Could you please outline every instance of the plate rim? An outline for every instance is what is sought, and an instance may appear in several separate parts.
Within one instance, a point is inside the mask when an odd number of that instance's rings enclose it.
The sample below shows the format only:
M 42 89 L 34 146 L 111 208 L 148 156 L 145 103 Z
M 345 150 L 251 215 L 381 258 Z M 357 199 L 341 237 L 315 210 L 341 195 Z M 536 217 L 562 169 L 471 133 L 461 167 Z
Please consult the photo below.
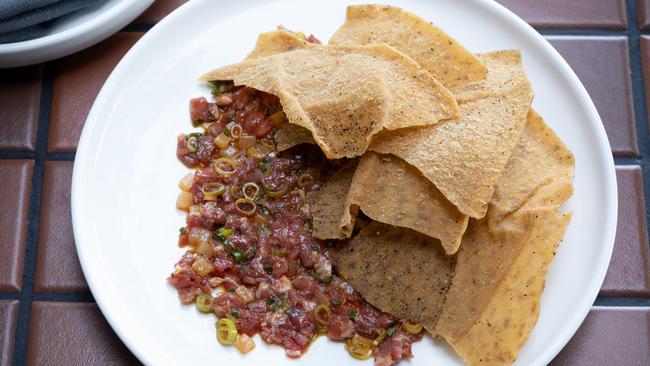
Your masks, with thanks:
M 563 332 L 544 348 L 533 361 L 546 365 L 555 358 L 575 334 L 593 306 L 606 275 L 613 251 L 618 219 L 618 193 L 615 166 L 610 144 L 600 116 L 584 85 L 566 61 L 552 45 L 530 25 L 503 5 L 491 0 L 464 0 L 476 7 L 486 7 L 498 14 L 499 17 L 507 19 L 522 32 L 539 43 L 545 53 L 550 55 L 549 60 L 561 73 L 561 77 L 568 80 L 580 100 L 581 107 L 588 115 L 590 120 L 598 122 L 594 129 L 599 144 L 607 147 L 605 155 L 598 158 L 603 168 L 605 178 L 604 187 L 612 198 L 605 203 L 608 209 L 602 214 L 605 221 L 610 224 L 602 241 L 606 245 L 601 248 L 604 255 L 598 265 L 598 270 L 591 278 L 591 291 L 587 298 L 590 304 L 586 304 L 573 316 L 574 321 L 563 328 Z M 107 79 L 100 91 L 87 117 L 77 148 L 73 169 L 71 196 L 72 222 L 76 248 L 84 275 L 90 289 L 101 312 L 121 340 L 140 361 L 149 365 L 153 359 L 145 349 L 132 343 L 128 330 L 109 310 L 108 300 L 103 297 L 98 289 L 100 285 L 94 281 L 93 273 L 84 259 L 87 254 L 81 240 L 83 236 L 79 227 L 80 207 L 77 201 L 82 184 L 81 177 L 84 168 L 81 157 L 89 153 L 91 146 L 89 142 L 93 129 L 97 127 L 98 111 L 105 102 L 105 94 L 109 94 L 118 75 L 122 74 L 132 56 L 167 23 L 176 18 L 181 16 L 192 7 L 197 6 L 203 1 L 191 1 L 183 4 L 155 25 L 127 52 Z M 263 1 L 250 1 L 254 6 Z

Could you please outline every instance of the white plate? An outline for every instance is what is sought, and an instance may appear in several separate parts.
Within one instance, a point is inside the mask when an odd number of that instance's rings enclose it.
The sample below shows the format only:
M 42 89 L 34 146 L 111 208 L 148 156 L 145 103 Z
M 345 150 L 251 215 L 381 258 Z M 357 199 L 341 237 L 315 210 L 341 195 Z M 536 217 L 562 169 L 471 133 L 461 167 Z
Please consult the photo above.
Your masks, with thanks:
M 221 347 L 215 340 L 214 315 L 200 315 L 192 306 L 181 306 L 173 289 L 164 282 L 183 251 L 176 246 L 178 228 L 184 225 L 184 216 L 174 209 L 178 180 L 188 171 L 175 157 L 175 139 L 178 133 L 189 130 L 188 101 L 193 96 L 208 95 L 209 89 L 197 80 L 198 75 L 215 67 L 240 60 L 251 50 L 260 32 L 271 30 L 278 24 L 316 35 L 325 42 L 343 21 L 347 0 L 312 2 L 290 0 L 269 2 L 261 0 L 219 2 L 205 0 L 187 3 L 150 30 L 126 55 L 104 85 L 88 117 L 77 152 L 72 187 L 72 210 L 75 238 L 84 273 L 96 300 L 107 319 L 127 346 L 146 364 L 174 364 L 181 365 L 211 363 L 246 365 L 283 365 L 288 362 L 282 349 L 257 342 L 257 349 L 244 357 L 234 349 Z M 599 117 L 586 91 L 568 65 L 546 41 L 523 21 L 496 3 L 482 0 L 448 1 L 395 1 L 391 3 L 409 10 L 439 25 L 471 50 L 477 52 L 518 47 L 523 53 L 525 66 L 535 91 L 534 107 L 569 146 L 576 158 L 575 195 L 566 206 L 574 215 L 563 243 L 551 267 L 537 325 L 519 356 L 517 365 L 545 365 L 559 352 L 580 325 L 593 302 L 604 277 L 612 251 L 617 215 L 617 197 L 614 167 L 609 145 Z M 359 365 L 340 345 L 320 337 L 297 365 Z M 415 357 L 410 365 L 458 365 L 461 361 L 442 343 L 427 338 L 414 346 Z
M 22 66 L 40 63 L 68 55 L 86 48 L 101 41 L 125 26 L 143 12 L 155 0 L 109 0 L 97 5 L 67 15 L 55 20 L 50 33 L 37 39 L 5 44 L 0 44 L 0 68 Z

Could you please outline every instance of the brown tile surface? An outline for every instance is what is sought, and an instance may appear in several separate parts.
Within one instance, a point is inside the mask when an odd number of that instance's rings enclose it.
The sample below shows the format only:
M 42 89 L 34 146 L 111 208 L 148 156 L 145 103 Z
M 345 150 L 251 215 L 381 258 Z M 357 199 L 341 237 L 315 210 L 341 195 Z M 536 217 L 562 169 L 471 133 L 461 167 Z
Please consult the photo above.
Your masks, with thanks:
M 75 151 L 85 120 L 95 98 L 108 76 L 124 55 L 142 35 L 141 33 L 130 33 L 120 32 L 95 46 L 78 53 L 56 61 L 55 66 L 52 107 L 49 134 L 49 143 L 48 150 L 54 152 Z
M 19 302 L 15 300 L 0 300 L 0 366 L 7 366 L 11 365 L 13 354 L 12 355 L 14 342 L 15 332 Z
M 648 232 L 645 217 L 645 208 L 643 194 L 643 187 L 642 172 L 640 166 L 618 166 L 617 171 L 619 206 L 618 217 L 618 225 L 614 250 L 606 278 L 600 292 L 601 295 L 610 296 L 637 296 L 650 297 L 650 260 L 648 250 Z
M 31 180 L 33 168 L 33 161 L 23 160 L 0 160 L 0 196 L 2 200 L 0 207 L 0 291 L 20 291 L 22 284 L 22 279 L 29 204 L 29 199 L 31 191 Z
M 186 0 L 156 0 L 145 12 L 134 21 L 134 23 L 141 24 L 154 24 L 158 22 L 178 7 L 188 1 Z
M 40 102 L 42 78 L 42 65 L 22 68 L 6 69 L 0 69 L 0 150 L 18 149 L 23 150 L 34 150 Z
M 639 28 L 646 29 L 650 27 L 650 0 L 636 0 L 637 14 L 637 18 Z
M 103 317 L 95 304 L 86 303 L 43 302 L 37 301 L 32 304 L 27 365 L 67 366 L 72 365 L 138 365 L 138 362 L 118 338 Z
M 550 365 L 555 366 L 607 366 L 614 365 L 637 366 L 645 366 L 650 365 L 650 308 L 612 308 L 594 307 L 573 338 Z
M 74 243 L 71 222 L 70 197 L 73 162 L 61 161 L 48 161 L 45 165 L 43 181 L 42 203 L 39 236 L 36 264 L 35 292 L 56 292 L 79 291 L 87 290 L 88 288 L 82 272 Z
M 546 37 L 568 62 L 585 86 L 596 106 L 604 125 L 613 151 L 616 156 L 634 157 L 639 155 L 634 118 L 627 38 L 620 36 L 612 37 L 550 36 Z
M 625 0 L 509 0 L 496 0 L 500 3 L 511 10 L 533 26 L 547 28 L 610 28 L 621 29 L 627 27 L 627 22 L 625 6 Z

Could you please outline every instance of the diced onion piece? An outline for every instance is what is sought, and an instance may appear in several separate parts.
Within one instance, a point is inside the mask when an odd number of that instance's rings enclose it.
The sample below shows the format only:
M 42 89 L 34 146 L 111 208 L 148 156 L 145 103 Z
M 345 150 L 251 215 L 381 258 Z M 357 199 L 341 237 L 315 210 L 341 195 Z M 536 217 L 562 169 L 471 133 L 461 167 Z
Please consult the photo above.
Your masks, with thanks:
M 209 313 L 212 311 L 212 307 L 213 297 L 209 294 L 202 293 L 196 296 L 195 302 L 198 310 L 203 313 Z
M 331 311 L 328 305 L 326 304 L 321 304 L 314 310 L 313 315 L 316 322 L 322 325 L 324 325 L 328 324 L 330 315 L 331 315 Z
M 186 146 L 187 150 L 191 153 L 193 153 L 197 151 L 199 146 L 196 136 L 191 136 L 187 138 Z
M 202 207 L 202 205 L 198 204 L 196 205 L 194 205 L 190 206 L 189 210 L 189 214 L 190 216 L 194 216 L 201 215 Z
M 274 124 L 278 125 L 282 123 L 282 122 L 286 120 L 286 116 L 284 112 L 282 111 L 278 111 L 269 117 Z
M 216 325 L 217 329 L 217 338 L 220 343 L 226 345 L 233 345 L 237 338 L 237 329 L 235 324 L 233 320 L 225 318 L 221 318 L 223 319 L 219 319 Z
M 274 190 L 263 182 L 262 180 L 262 187 L 267 195 L 273 198 L 277 198 L 281 197 L 288 192 L 290 187 L 288 185 L 280 188 L 281 189 Z
M 229 145 L 224 148 L 219 150 L 219 155 L 220 157 L 229 158 L 233 158 L 240 152 L 237 148 L 232 145 Z
M 201 257 L 199 257 L 199 259 L 195 261 L 192 265 L 192 268 L 197 275 L 201 276 L 205 276 L 212 272 L 214 268 L 212 264 L 207 260 Z
M 231 140 L 232 139 L 223 133 L 221 133 L 215 138 L 214 138 L 213 142 L 216 147 L 220 149 L 222 149 L 228 146 Z
M 224 177 L 228 177 L 233 175 L 236 172 L 237 166 L 236 162 L 232 159 L 222 157 L 212 161 L 213 170 L 218 174 Z
M 211 235 L 211 232 L 207 229 L 200 227 L 192 227 L 188 233 L 188 242 L 191 246 L 196 247 L 204 243 L 209 243 Z
M 178 209 L 187 210 L 192 206 L 193 201 L 193 197 L 191 193 L 187 192 L 182 192 L 177 196 L 176 206 Z
M 352 338 L 347 341 L 345 347 L 353 358 L 360 360 L 365 360 L 369 359 L 372 355 L 372 342 L 368 339 L 357 334 L 355 334 Z
M 413 322 L 408 320 L 404 320 L 402 325 L 402 329 L 407 332 L 411 334 L 418 334 L 422 331 L 423 327 L 422 326 L 419 322 Z
M 297 32 L 292 32 L 296 35 L 304 40 L 308 39 L 307 38 L 306 36 L 303 32 L 299 31 L 295 31 Z
M 245 334 L 240 334 L 242 335 L 238 335 L 234 345 L 238 350 L 240 353 L 245 354 L 249 352 L 255 348 L 255 344 L 253 339 L 247 335 Z
M 185 192 L 189 192 L 191 188 L 194 176 L 194 173 L 188 173 L 179 181 L 178 185 L 181 190 Z
M 314 182 L 314 179 L 312 175 L 307 173 L 300 175 L 300 177 L 298 179 L 298 186 L 301 187 L 301 188 L 311 184 Z
M 220 95 L 215 99 L 215 103 L 219 106 L 223 106 L 230 105 L 233 101 L 231 97 L 227 95 Z
M 247 182 L 249 183 L 245 183 L 242 187 L 242 190 L 244 197 L 253 200 L 259 195 L 260 189 L 260 188 L 256 183 L 252 182 Z
M 251 200 L 247 198 L 241 198 L 235 201 L 235 209 L 240 213 L 247 216 L 251 216 L 254 215 L 257 207 L 255 203 Z
M 205 256 L 209 258 L 213 257 L 214 253 L 214 250 L 212 244 L 206 241 L 205 241 L 196 246 L 195 250 L 197 254 Z
M 220 182 L 207 182 L 209 183 L 204 183 L 201 189 L 202 192 L 204 197 L 213 197 L 211 198 L 217 197 L 221 195 L 225 192 L 225 188 L 226 188 L 224 184 Z
M 238 139 L 242 136 L 243 132 L 242 126 L 235 122 L 229 122 L 226 127 L 230 134 L 233 139 Z
M 254 293 L 249 289 L 245 286 L 238 286 L 236 290 L 235 291 L 235 295 L 240 298 L 240 299 L 246 303 L 252 302 L 254 299 Z
M 238 143 L 238 147 L 241 149 L 247 149 L 254 146 L 256 143 L 256 137 L 254 136 L 248 135 L 244 135 L 239 138 Z

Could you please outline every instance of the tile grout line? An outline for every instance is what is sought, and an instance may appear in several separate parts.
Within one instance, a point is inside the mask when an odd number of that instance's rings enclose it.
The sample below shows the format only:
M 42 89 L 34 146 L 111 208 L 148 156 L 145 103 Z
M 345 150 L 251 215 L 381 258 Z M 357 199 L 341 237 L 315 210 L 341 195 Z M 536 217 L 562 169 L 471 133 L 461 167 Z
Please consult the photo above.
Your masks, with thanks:
M 36 251 L 38 243 L 43 176 L 46 151 L 53 90 L 52 64 L 44 64 L 39 110 L 36 145 L 36 149 L 30 196 L 25 255 L 23 273 L 23 282 L 22 289 L 18 297 L 20 302 L 15 337 L 13 357 L 13 365 L 26 365 L 32 301 L 34 296 L 33 291 L 35 272 Z
M 649 202 L 650 194 L 650 162 L 648 161 L 650 154 L 650 129 L 648 123 L 648 108 L 646 96 L 647 92 L 644 81 L 649 75 L 643 75 L 643 60 L 642 53 L 640 48 L 641 36 L 644 33 L 639 29 L 637 21 L 636 0 L 626 0 L 626 4 L 628 12 L 628 21 L 630 29 L 629 44 L 629 55 L 635 123 L 637 134 L 637 143 L 639 148 L 641 172 L 643 180 L 643 201 L 645 209 L 645 220 L 646 228 L 650 228 L 650 206 Z M 645 305 L 650 304 L 650 300 L 646 300 Z M 645 245 L 650 246 L 650 241 Z

